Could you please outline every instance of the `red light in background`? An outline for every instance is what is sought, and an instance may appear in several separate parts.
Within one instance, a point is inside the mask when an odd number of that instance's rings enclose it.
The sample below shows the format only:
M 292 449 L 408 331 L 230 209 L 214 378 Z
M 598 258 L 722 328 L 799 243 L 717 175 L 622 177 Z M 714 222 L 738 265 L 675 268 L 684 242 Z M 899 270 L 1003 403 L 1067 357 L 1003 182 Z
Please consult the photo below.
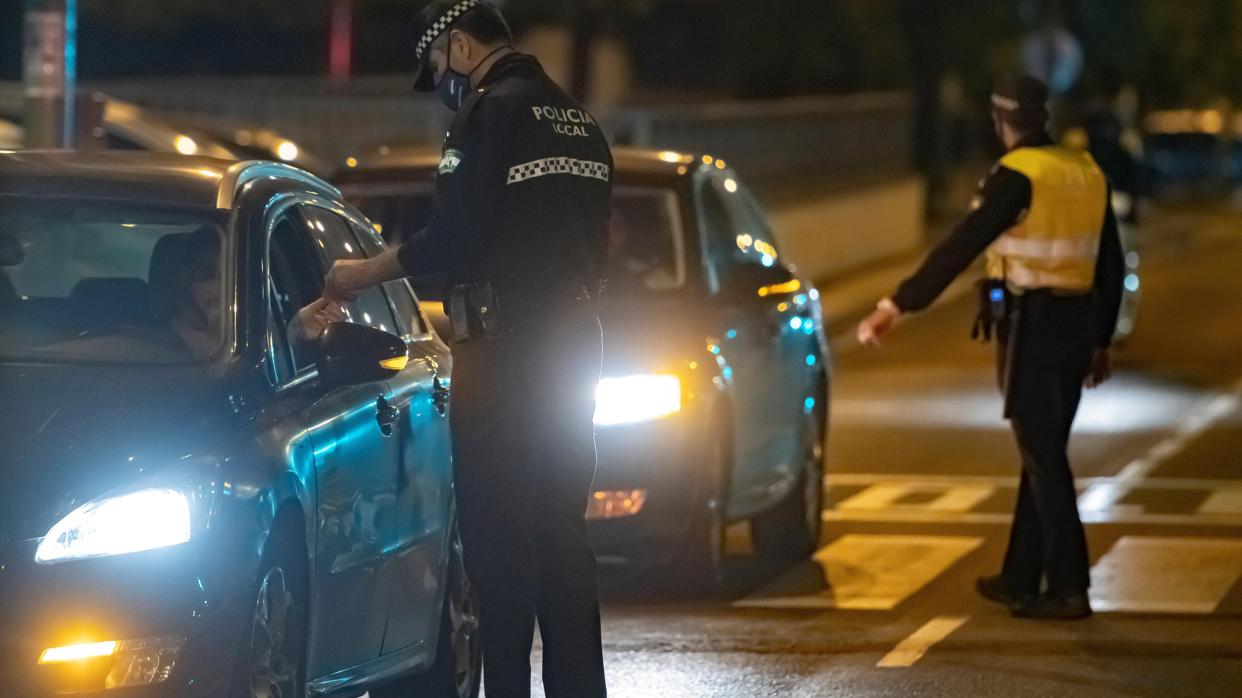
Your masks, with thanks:
M 332 0 L 329 23 L 329 76 L 335 82 L 346 82 L 350 79 L 352 51 L 352 0 Z

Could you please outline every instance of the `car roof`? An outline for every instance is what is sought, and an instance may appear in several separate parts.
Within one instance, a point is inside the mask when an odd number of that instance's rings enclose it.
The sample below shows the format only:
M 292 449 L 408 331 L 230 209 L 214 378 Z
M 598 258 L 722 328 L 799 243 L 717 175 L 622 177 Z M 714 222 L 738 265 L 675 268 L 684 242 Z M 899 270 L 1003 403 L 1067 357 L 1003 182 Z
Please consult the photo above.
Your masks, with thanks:
M 246 184 L 260 178 L 287 179 L 314 193 L 335 198 L 341 195 L 336 188 L 315 176 L 285 164 L 265 161 L 234 162 L 212 158 L 126 151 L 82 152 L 59 150 L 0 151 L 0 195 L 14 195 L 100 199 L 158 203 L 227 210 L 232 208 L 237 195 Z
M 417 143 L 381 145 L 369 153 L 351 156 L 345 160 L 345 166 L 338 170 L 334 179 L 339 182 L 376 181 L 400 171 L 420 173 L 437 168 L 440 161 L 440 152 L 425 144 Z M 612 154 L 616 170 L 620 175 L 676 178 L 688 175 L 700 167 L 713 165 L 720 161 L 712 156 L 676 151 L 613 145 Z

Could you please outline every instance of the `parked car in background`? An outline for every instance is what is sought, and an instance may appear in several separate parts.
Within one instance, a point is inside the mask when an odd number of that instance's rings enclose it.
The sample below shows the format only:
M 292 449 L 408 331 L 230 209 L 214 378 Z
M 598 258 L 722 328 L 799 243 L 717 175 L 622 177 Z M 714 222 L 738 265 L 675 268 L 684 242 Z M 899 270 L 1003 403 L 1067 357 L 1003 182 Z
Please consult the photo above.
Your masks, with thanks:
M 476 696 L 481 669 L 475 603 L 461 560 L 452 493 L 447 404 L 452 359 L 403 281 L 372 288 L 344 307 L 347 322 L 331 323 L 317 340 L 301 338 L 294 318 L 321 293 L 324 272 L 335 260 L 378 255 L 384 242 L 335 188 L 302 171 L 281 164 L 142 154 L 0 153 L 0 490 L 0 695 L 205 696 L 384 695 L 399 680 L 401 694 Z
M 796 559 L 812 553 L 820 538 L 825 426 L 827 422 L 830 369 L 817 290 L 782 259 L 764 213 L 733 171 L 714 157 L 616 147 L 614 205 L 610 235 L 612 273 L 599 308 L 605 335 L 604 362 L 595 417 L 599 462 L 587 518 L 600 560 L 661 565 L 676 562 L 705 583 L 720 578 L 726 525 L 749 518 L 759 552 Z M 350 157 L 335 179 L 348 199 L 363 211 L 390 242 L 400 242 L 428 221 L 439 155 L 422 149 L 384 146 L 375 156 Z M 439 299 L 441 282 L 433 274 L 415 281 L 421 299 Z
M 1227 119 L 1221 111 L 1213 109 L 1201 110 L 1184 109 L 1152 112 L 1144 118 L 1144 143 L 1153 193 L 1178 196 L 1217 193 L 1223 189 L 1230 172 Z
M 203 156 L 232 160 L 260 159 L 285 162 L 316 174 L 326 174 L 328 169 L 326 162 L 289 137 L 278 133 L 269 128 L 252 125 L 213 115 L 168 114 L 107 96 L 103 111 L 101 145 L 108 150 L 130 150 Z M 25 105 L 21 91 L 13 89 L 0 89 L 0 119 L 13 125 L 12 148 L 20 147 Z M 0 123 L 0 144 L 6 140 L 4 128 Z

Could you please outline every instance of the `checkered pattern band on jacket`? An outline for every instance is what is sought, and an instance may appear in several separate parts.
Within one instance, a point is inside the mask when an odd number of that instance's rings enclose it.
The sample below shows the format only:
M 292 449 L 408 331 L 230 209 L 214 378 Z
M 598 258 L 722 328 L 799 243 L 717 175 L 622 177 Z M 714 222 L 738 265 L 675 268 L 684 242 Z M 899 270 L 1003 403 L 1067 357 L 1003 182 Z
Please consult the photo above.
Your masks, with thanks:
M 527 180 L 548 175 L 565 174 L 602 180 L 609 181 L 610 177 L 610 165 L 593 161 L 580 160 L 567 157 L 551 157 L 516 165 L 509 169 L 507 184 L 513 184 Z
M 455 5 L 435 20 L 419 40 L 416 46 L 416 60 L 421 62 L 426 51 L 438 36 L 442 33 L 456 20 L 470 10 L 478 6 L 482 0 L 465 0 Z

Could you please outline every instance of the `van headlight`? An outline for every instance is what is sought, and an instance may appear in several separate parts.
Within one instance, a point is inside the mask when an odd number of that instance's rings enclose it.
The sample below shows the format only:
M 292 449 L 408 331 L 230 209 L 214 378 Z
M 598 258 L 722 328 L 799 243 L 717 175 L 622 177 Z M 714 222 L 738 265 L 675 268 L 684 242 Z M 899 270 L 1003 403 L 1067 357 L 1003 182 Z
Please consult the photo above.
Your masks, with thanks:
M 36 562 L 48 563 L 87 558 L 118 555 L 172 546 L 187 542 L 191 536 L 191 510 L 187 495 L 175 489 L 146 489 L 89 502 L 70 513 L 53 526 L 38 546 L 35 556 Z
M 665 417 L 681 411 L 681 390 L 680 379 L 675 375 L 634 375 L 625 377 L 605 378 L 598 383 L 596 398 L 595 424 L 605 426 L 649 421 Z

